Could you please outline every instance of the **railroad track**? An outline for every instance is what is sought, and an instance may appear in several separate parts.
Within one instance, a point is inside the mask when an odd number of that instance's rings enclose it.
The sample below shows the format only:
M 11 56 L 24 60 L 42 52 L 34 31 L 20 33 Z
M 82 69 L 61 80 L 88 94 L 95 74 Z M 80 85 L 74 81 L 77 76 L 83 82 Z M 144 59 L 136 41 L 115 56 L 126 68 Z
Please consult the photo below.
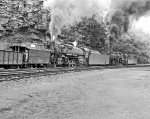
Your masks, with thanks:
M 2 70 L 1 68 L 0 73 L 0 82 L 6 81 L 19 80 L 25 78 L 36 77 L 43 76 L 54 75 L 58 74 L 63 73 L 74 71 L 87 70 L 88 70 L 88 67 L 72 68 L 66 68 L 62 67 L 64 68 L 53 68 L 45 69 L 47 68 L 39 69 L 22 69 L 18 70 L 20 69 L 14 70 Z
M 16 81 L 24 78 L 36 77 L 43 76 L 54 75 L 64 73 L 70 72 L 74 72 L 86 70 L 99 70 L 109 68 L 109 69 L 122 68 L 126 68 L 141 67 L 150 67 L 150 64 L 146 65 L 137 65 L 121 66 L 97 66 L 85 67 L 81 67 L 67 68 L 61 67 L 63 68 L 48 68 L 32 69 L 10 69 L 4 70 L 6 69 L 0 69 L 0 82 L 8 81 L 12 81 L 12 80 Z

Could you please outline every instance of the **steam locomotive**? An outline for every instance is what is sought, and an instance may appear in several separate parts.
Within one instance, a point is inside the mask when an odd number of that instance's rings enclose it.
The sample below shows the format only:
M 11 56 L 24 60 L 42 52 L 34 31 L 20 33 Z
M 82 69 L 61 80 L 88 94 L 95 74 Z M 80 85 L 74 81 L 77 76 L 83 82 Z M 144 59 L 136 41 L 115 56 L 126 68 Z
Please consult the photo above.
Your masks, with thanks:
M 38 67 L 36 68 L 45 67 L 70 67 L 98 65 L 122 65 L 135 64 L 137 63 L 137 59 L 132 55 L 123 54 L 119 53 L 103 54 L 100 53 L 100 52 L 92 50 L 88 48 L 82 47 L 76 47 L 72 45 L 68 44 L 62 45 L 57 45 L 53 46 L 48 49 L 45 49 L 43 45 L 34 44 L 30 43 L 25 43 L 27 44 L 23 44 L 17 45 L 19 44 L 14 45 L 10 45 L 7 49 L 3 50 L 0 50 L 0 67 L 5 68 L 33 68 Z

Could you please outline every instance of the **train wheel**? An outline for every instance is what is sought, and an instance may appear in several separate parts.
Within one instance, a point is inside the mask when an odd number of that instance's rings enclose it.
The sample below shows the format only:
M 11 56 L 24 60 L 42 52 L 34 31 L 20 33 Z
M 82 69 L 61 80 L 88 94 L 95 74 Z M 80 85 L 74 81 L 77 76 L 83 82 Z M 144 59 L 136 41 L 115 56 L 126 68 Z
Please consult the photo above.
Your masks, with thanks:
M 8 69 L 8 67 L 6 66 L 3 67 L 4 69 Z
M 15 69 L 19 69 L 19 65 L 17 65 L 16 64 Z
M 45 65 L 43 65 L 44 68 L 48 68 L 47 67 L 46 63 Z
M 51 64 L 49 64 L 48 63 L 47 68 L 50 68 L 51 66 Z
M 72 67 L 72 61 L 70 59 L 68 62 L 68 66 L 71 67 Z
M 57 67 L 56 63 L 55 65 L 54 63 L 53 67 Z
M 35 68 L 37 66 L 33 65 L 32 64 L 32 68 Z
M 29 65 L 25 64 L 24 63 L 23 68 L 27 68 L 28 66 Z
M 13 66 L 11 66 L 12 69 L 16 69 L 15 68 L 14 64 Z
M 30 65 L 30 68 L 34 68 L 33 65 Z
M 38 68 L 42 67 L 38 64 L 37 67 Z
M 32 65 L 26 65 L 26 68 L 32 68 Z
M 12 67 L 11 65 L 11 69 L 14 69 L 13 65 Z
M 54 68 L 58 66 L 54 63 L 52 64 L 51 65 L 52 68 Z
M 21 65 L 19 65 L 19 68 L 22 69 L 24 67 Z
M 17 69 L 17 65 L 13 65 L 15 66 L 12 66 L 12 69 Z
M 16 69 L 19 69 L 19 65 L 18 66 L 17 64 Z

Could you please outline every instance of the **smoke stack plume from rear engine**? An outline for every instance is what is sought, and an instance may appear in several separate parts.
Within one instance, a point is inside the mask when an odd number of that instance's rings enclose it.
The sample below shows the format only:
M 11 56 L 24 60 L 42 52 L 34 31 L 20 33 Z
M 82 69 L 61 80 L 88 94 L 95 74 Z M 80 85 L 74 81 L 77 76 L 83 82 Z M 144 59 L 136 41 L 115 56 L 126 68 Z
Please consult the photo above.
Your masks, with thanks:
M 137 20 L 141 17 L 144 16 L 148 16 L 150 12 L 150 0 L 112 0 L 110 7 L 110 11 L 107 16 L 106 20 L 111 24 L 115 23 L 115 24 L 119 25 L 116 23 L 120 22 L 123 28 L 123 32 L 127 32 L 129 28 L 129 24 L 132 23 L 133 20 Z
M 75 23 L 80 21 L 82 17 L 89 17 L 96 13 L 96 12 L 100 11 L 100 4 L 98 4 L 97 0 L 48 0 L 44 2 L 45 9 L 46 8 L 50 8 L 51 12 L 51 20 L 49 28 L 50 32 L 50 33 L 52 36 L 56 36 L 60 34 L 61 34 L 61 29 L 65 26 L 73 25 Z

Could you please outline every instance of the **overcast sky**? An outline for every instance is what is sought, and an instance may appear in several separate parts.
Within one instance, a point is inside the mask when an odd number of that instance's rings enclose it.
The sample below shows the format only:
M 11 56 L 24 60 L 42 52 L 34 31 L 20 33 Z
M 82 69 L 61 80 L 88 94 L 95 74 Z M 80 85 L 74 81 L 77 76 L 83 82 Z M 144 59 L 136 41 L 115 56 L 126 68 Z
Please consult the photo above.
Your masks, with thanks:
M 139 19 L 139 21 L 135 23 L 135 27 L 136 29 L 140 29 L 144 31 L 145 32 L 150 34 L 150 17 L 141 17 L 143 18 Z

